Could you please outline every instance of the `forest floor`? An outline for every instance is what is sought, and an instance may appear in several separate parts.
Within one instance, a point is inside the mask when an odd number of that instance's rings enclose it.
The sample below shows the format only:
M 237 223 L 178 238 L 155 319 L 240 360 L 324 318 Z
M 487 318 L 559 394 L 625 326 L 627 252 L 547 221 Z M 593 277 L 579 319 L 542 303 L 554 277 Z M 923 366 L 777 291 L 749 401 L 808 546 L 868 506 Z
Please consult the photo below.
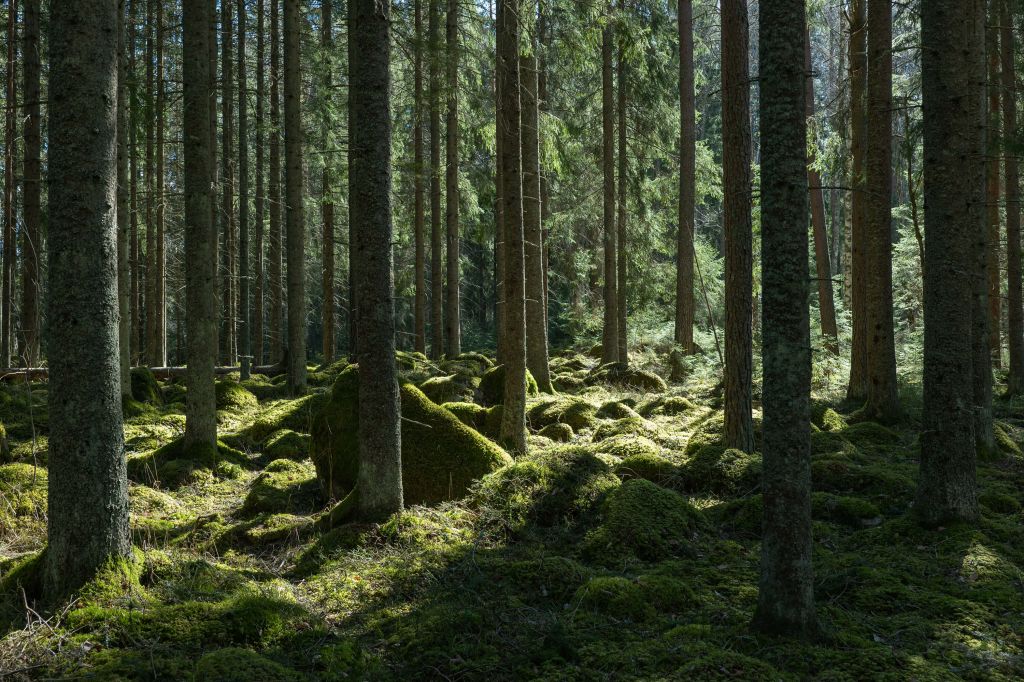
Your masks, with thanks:
M 1000 453 L 978 464 L 982 517 L 978 525 L 921 530 L 911 516 L 919 447 L 914 416 L 894 430 L 870 423 L 848 424 L 842 405 L 815 401 L 813 442 L 815 590 L 826 638 L 813 644 L 753 635 L 748 627 L 757 596 L 760 520 L 759 457 L 721 448 L 721 396 L 709 371 L 694 367 L 686 381 L 663 386 L 665 358 L 637 353 L 649 372 L 602 372 L 590 355 L 567 350 L 552 361 L 561 394 L 530 396 L 531 453 L 485 477 L 461 499 L 429 507 L 413 507 L 382 525 L 347 524 L 324 529 L 324 505 L 309 452 L 311 417 L 326 400 L 343 363 L 311 373 L 311 397 L 285 401 L 280 380 L 222 381 L 217 390 L 224 459 L 210 468 L 152 454 L 183 432 L 183 386 L 155 383 L 139 372 L 126 424 L 136 562 L 112 567 L 73 602 L 43 617 L 28 607 L 22 588 L 33 590 L 35 557 L 45 541 L 46 384 L 0 386 L 0 419 L 6 425 L 10 451 L 0 479 L 0 679 L 57 678 L 117 680 L 579 679 L 849 679 L 1020 679 L 1024 674 L 1024 461 L 1024 404 L 998 403 Z M 488 363 L 477 356 L 439 365 L 402 353 L 403 374 L 440 400 L 479 398 L 479 376 Z

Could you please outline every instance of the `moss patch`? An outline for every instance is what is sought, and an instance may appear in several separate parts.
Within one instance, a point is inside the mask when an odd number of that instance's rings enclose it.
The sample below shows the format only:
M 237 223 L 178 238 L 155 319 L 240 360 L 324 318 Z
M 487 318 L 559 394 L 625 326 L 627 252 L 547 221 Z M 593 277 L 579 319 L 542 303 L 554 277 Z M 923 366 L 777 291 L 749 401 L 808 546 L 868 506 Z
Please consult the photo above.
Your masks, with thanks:
M 505 394 L 505 365 L 499 365 L 486 371 L 480 378 L 479 388 L 480 402 L 484 405 L 489 406 L 503 403 Z M 527 369 L 526 376 L 527 396 L 535 396 L 539 394 L 538 384 L 532 375 Z
M 246 513 L 268 512 L 277 513 L 303 511 L 312 511 L 319 499 L 320 492 L 314 467 L 307 463 L 302 463 L 286 459 L 280 459 L 272 462 L 261 472 L 251 484 L 242 506 L 242 511 Z
M 560 423 L 568 424 L 576 432 L 592 427 L 596 422 L 597 407 L 585 399 L 571 396 L 561 396 L 555 399 L 543 400 L 530 407 L 527 412 L 527 419 L 532 429 L 539 430 L 551 424 Z

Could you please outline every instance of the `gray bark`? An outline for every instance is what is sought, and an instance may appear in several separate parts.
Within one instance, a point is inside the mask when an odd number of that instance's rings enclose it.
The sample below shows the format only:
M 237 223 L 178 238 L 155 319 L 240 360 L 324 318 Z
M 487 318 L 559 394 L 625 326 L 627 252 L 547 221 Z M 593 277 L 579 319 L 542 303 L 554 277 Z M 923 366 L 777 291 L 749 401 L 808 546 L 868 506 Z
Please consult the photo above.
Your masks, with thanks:
M 305 266 L 305 234 L 303 218 L 303 173 L 301 113 L 301 100 L 302 86 L 300 66 L 300 0 L 285 0 L 284 25 L 284 77 L 285 123 L 287 269 L 287 297 L 288 303 L 287 324 L 288 346 L 287 381 L 289 393 L 294 396 L 304 394 L 306 387 Z

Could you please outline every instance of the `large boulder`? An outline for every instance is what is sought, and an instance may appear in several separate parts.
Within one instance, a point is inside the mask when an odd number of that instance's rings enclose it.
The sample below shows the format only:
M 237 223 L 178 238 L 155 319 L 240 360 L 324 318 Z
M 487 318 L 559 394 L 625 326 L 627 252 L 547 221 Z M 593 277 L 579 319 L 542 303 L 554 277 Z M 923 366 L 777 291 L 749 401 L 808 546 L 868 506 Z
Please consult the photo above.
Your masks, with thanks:
M 511 458 L 497 445 L 463 423 L 449 411 L 432 402 L 415 386 L 405 383 L 400 389 L 401 407 L 402 472 L 404 500 L 407 505 L 436 503 L 462 497 L 474 481 L 510 462 Z M 327 498 L 342 499 L 355 487 L 359 465 L 358 442 L 358 397 L 359 377 L 357 367 L 352 364 L 337 377 L 329 401 L 313 420 L 311 454 L 321 486 Z

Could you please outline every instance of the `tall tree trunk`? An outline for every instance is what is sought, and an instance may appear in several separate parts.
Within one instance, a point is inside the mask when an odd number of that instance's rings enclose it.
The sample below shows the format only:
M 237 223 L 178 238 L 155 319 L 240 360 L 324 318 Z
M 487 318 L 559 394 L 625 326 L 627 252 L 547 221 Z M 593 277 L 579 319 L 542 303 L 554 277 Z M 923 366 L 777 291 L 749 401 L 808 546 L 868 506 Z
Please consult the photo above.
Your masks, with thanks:
M 222 125 L 222 215 L 223 227 L 221 235 L 222 313 L 221 356 L 226 365 L 234 365 L 237 358 L 237 307 L 236 284 L 236 226 L 234 212 L 234 182 L 235 162 L 233 150 L 234 126 L 234 88 L 232 47 L 233 37 L 233 14 L 230 0 L 221 0 L 221 17 Z
M 851 187 L 850 200 L 851 282 L 850 287 L 852 327 L 850 374 L 846 399 L 853 401 L 865 401 L 868 394 L 867 354 L 868 334 L 866 304 L 867 263 L 866 258 L 866 208 L 868 201 L 866 181 L 867 118 L 867 51 L 866 0 L 851 0 L 849 42 L 851 129 Z
M 537 87 L 538 77 L 536 54 L 536 42 L 530 54 L 520 56 L 521 88 L 523 199 L 526 297 L 527 367 L 538 383 L 539 389 L 550 394 L 554 392 L 550 376 L 544 300 L 542 229 L 540 197 L 539 119 Z
M 213 224 L 211 208 L 214 204 L 212 142 L 210 126 L 211 94 L 209 81 L 210 57 L 208 26 L 213 18 L 210 0 L 183 0 L 183 63 L 184 111 L 185 257 L 187 372 L 186 419 L 184 443 L 187 451 L 211 453 L 216 451 L 217 422 L 214 383 L 214 368 L 217 357 L 216 263 L 214 255 L 217 237 Z
M 868 385 L 867 401 L 861 417 L 888 423 L 896 421 L 900 415 L 896 368 L 893 313 L 892 272 L 892 230 L 891 207 L 892 173 L 892 10 L 889 0 L 870 0 L 868 6 L 868 99 L 867 112 L 866 189 L 867 199 L 865 241 L 866 285 Z
M 429 74 L 430 148 L 431 249 L 431 357 L 438 360 L 443 354 L 444 331 L 442 318 L 443 314 L 443 288 L 441 218 L 440 95 L 441 64 L 440 55 L 440 8 L 441 0 L 429 0 L 428 35 Z
M 445 195 L 446 199 L 446 305 L 445 327 L 447 351 L 450 357 L 461 354 L 460 250 L 459 140 L 458 105 L 459 49 L 458 0 L 448 0 L 446 23 L 447 66 L 446 157 Z
M 984 208 L 984 65 L 983 6 L 979 0 L 927 0 L 921 14 L 925 219 L 927 238 L 925 277 L 924 401 L 922 413 L 921 462 L 915 512 L 923 523 L 932 526 L 956 520 L 974 520 L 978 516 L 975 464 L 972 316 L 976 289 L 974 267 L 965 267 L 965 256 L 970 261 L 985 255 L 976 245 L 979 237 L 987 232 Z
M 26 0 L 24 7 L 23 59 L 24 63 L 24 177 L 23 181 L 24 225 L 22 244 L 22 301 L 21 318 L 24 337 L 25 366 L 37 366 L 40 354 L 41 321 L 39 312 L 41 233 L 41 191 L 40 40 L 40 0 Z M 130 311 L 126 311 L 128 335 L 131 327 Z M 123 45 L 121 59 L 125 59 L 125 52 L 129 46 Z M 127 40 L 120 32 L 119 40 Z M 128 339 L 122 337 L 123 342 L 127 344 Z M 129 353 L 126 347 L 121 353 Z M 124 294 L 127 301 L 128 290 Z
M 1000 228 L 1000 178 L 999 147 L 1000 127 L 999 24 L 998 8 L 1001 0 L 989 0 L 989 26 L 986 30 L 986 49 L 988 60 L 988 115 L 987 122 L 988 128 L 987 147 L 988 161 L 986 171 L 987 192 L 988 260 L 989 344 L 993 366 L 1001 367 L 1001 325 Z
M 118 334 L 121 396 L 131 397 L 130 324 L 129 295 L 130 291 L 129 232 L 130 190 L 129 186 L 128 143 L 127 41 L 125 20 L 126 12 L 126 0 L 118 0 L 116 37 L 118 61 L 117 112 L 117 256 Z M 33 20 L 36 39 L 31 48 L 38 60 L 38 4 L 32 0 L 27 0 L 25 7 L 26 21 L 26 63 L 30 49 L 27 38 L 30 11 L 35 13 Z M 29 173 L 28 131 L 26 126 L 26 178 L 25 191 L 26 223 L 28 210 L 29 177 L 38 177 L 39 163 L 38 157 L 39 149 L 35 149 L 34 175 Z M 23 292 L 28 299 L 28 258 L 34 259 L 34 239 L 26 237 L 23 243 L 26 251 L 23 255 L 26 276 Z M 28 342 L 29 333 L 26 328 L 25 360 L 27 368 L 36 366 Z M 36 118 L 38 126 L 38 70 L 35 77 Z M 38 210 L 38 185 L 35 185 L 34 209 Z M 26 66 L 26 100 L 30 85 Z M 39 141 L 37 128 L 35 132 L 35 142 Z M 32 279 L 36 276 L 33 264 Z
M 694 353 L 693 326 L 695 318 L 694 297 L 694 233 L 696 174 L 696 120 L 693 21 L 693 0 L 680 0 L 678 22 L 680 61 L 679 84 L 680 110 L 680 167 L 677 251 L 676 306 L 674 339 L 686 355 Z
M 381 520 L 403 508 L 401 457 L 400 411 L 395 350 L 394 296 L 391 201 L 391 153 L 389 4 L 370 0 L 353 0 L 350 4 L 350 35 L 353 42 L 350 65 L 351 108 L 350 119 L 351 200 L 352 260 L 355 272 L 360 340 L 358 344 L 359 382 L 359 433 L 358 516 L 365 520 Z
M 814 245 L 821 330 L 824 337 L 826 349 L 833 354 L 838 354 L 838 333 L 834 303 L 831 269 L 825 223 L 825 210 L 821 176 L 815 165 L 817 161 L 817 143 L 815 139 L 808 148 L 807 163 L 807 171 L 810 196 L 812 230 L 814 238 Z M 805 66 L 807 74 L 805 100 L 805 115 L 808 120 L 813 120 L 815 113 L 813 67 L 811 57 L 811 39 L 809 28 L 805 33 Z
M 520 74 L 519 62 L 520 20 L 522 3 L 518 0 L 499 0 L 500 25 L 498 33 L 498 68 L 500 72 L 499 115 L 498 128 L 502 136 L 501 157 L 503 190 L 502 195 L 505 226 L 505 297 L 503 334 L 505 378 L 504 405 L 499 439 L 514 453 L 525 454 L 527 450 L 525 413 L 526 377 L 524 225 L 523 216 L 523 188 L 521 146 Z
M 165 155 L 164 151 L 165 133 L 165 80 L 164 57 L 165 28 L 163 0 L 157 0 L 156 73 L 156 165 L 154 181 L 156 209 L 156 219 L 153 285 L 154 289 L 154 304 L 151 309 L 155 312 L 153 331 L 154 362 L 156 366 L 167 366 L 166 302 L 166 288 L 165 269 L 166 265 L 165 242 L 165 217 L 166 211 L 165 188 Z
M 757 630 L 809 637 L 818 633 L 813 593 L 811 507 L 810 391 L 811 387 L 811 352 L 809 327 L 808 244 L 806 226 L 808 203 L 806 100 L 810 90 L 800 80 L 813 78 L 805 69 L 806 14 L 804 0 L 775 0 L 761 5 L 759 30 L 763 311 L 764 414 L 763 483 L 764 513 L 758 604 L 753 623 Z
M 549 232 L 552 207 L 548 171 L 545 166 L 543 154 L 540 154 L 540 186 L 541 228 L 543 263 L 543 291 L 544 295 L 543 306 L 546 334 L 549 316 L 549 288 L 550 254 Z M 551 35 L 550 26 L 543 2 L 538 0 L 538 18 L 537 22 L 538 46 L 538 136 L 542 136 L 542 122 L 548 110 L 547 64 L 546 55 L 550 50 Z
M 285 156 L 286 160 L 286 205 L 288 332 L 288 355 L 287 372 L 289 393 L 294 396 L 303 394 L 306 390 L 305 301 L 305 289 L 303 201 L 301 103 L 302 84 L 300 66 L 300 0 L 285 0 L 284 29 Z
M 748 58 L 749 45 L 747 7 L 745 0 L 722 0 L 722 55 L 721 59 L 723 104 L 722 124 L 725 263 L 725 296 L 728 303 L 725 312 L 725 440 L 727 446 L 750 452 L 754 449 L 752 414 L 752 261 L 750 92 Z
M 49 270 L 48 305 L 50 442 L 49 446 L 48 529 L 44 589 L 53 601 L 82 585 L 109 561 L 129 558 L 131 550 L 127 479 L 124 453 L 119 369 L 116 254 L 116 97 L 117 77 L 116 0 L 82 0 L 50 4 L 49 183 Z
M 604 286 L 603 292 L 604 304 L 602 339 L 602 363 L 606 364 L 620 361 L 618 351 L 617 272 L 615 208 L 616 197 L 615 184 L 614 92 L 613 77 L 613 30 L 609 19 L 602 32 L 602 148 L 603 194 Z
M 142 362 L 145 345 L 141 342 L 145 327 L 142 323 L 143 311 L 143 266 L 140 253 L 138 195 L 139 168 L 138 157 L 137 132 L 139 125 L 138 106 L 129 106 L 130 218 L 130 250 L 131 272 L 130 312 L 131 316 L 130 343 L 130 359 L 132 363 Z M 131 74 L 132 102 L 138 102 L 137 63 L 137 38 L 138 10 L 143 0 L 131 0 L 131 19 L 129 28 L 130 60 L 129 70 Z M 37 253 L 41 248 L 41 241 Z
M 144 350 L 143 361 L 147 366 L 158 366 L 155 357 L 156 350 L 154 345 L 156 316 L 155 309 L 155 267 L 156 239 L 154 215 L 155 203 L 154 153 L 155 131 L 155 70 L 154 66 L 155 46 L 155 25 L 157 10 L 157 0 L 147 0 L 145 27 L 146 36 L 145 57 L 146 66 L 145 77 L 145 103 L 146 125 L 144 181 L 146 194 L 145 217 L 145 239 L 146 243 L 144 273 L 144 326 L 142 344 Z
M 250 376 L 251 359 L 250 257 L 249 232 L 249 164 L 248 131 L 248 86 L 246 68 L 246 26 L 247 12 L 244 0 L 238 0 L 237 8 L 238 22 L 238 54 L 237 58 L 238 80 L 239 197 L 238 243 L 239 295 L 238 311 L 239 319 L 238 344 L 241 363 L 240 379 L 245 380 Z
M 265 9 L 264 0 L 257 0 L 257 46 L 256 101 L 255 205 L 254 226 L 254 291 L 252 309 L 254 314 L 253 323 L 253 355 L 255 364 L 262 365 L 265 358 L 265 343 L 264 311 L 265 295 L 264 222 L 266 213 L 264 168 L 265 158 L 265 103 Z
M 282 0 L 270 0 L 270 121 L 268 198 L 269 213 L 269 265 L 268 269 L 270 292 L 270 361 L 275 364 L 283 359 L 284 334 L 283 311 L 284 301 L 283 268 L 283 239 L 281 221 L 282 214 L 281 199 L 281 158 L 280 145 L 281 137 L 280 102 L 280 21 L 279 10 Z
M 1004 161 L 1007 255 L 1007 315 L 1008 319 L 1007 342 L 1009 353 L 1009 365 L 1007 393 L 1016 395 L 1024 391 L 1024 298 L 1022 294 L 1022 267 L 1018 162 L 1014 150 L 1006 148 Z M 1001 65 L 1003 90 L 1002 108 L 1004 137 L 1009 138 L 1016 129 L 1016 118 L 1017 114 L 1015 68 L 1015 39 L 1013 31 L 1013 16 L 1007 3 L 1001 4 L 1000 35 Z
M 13 307 L 15 294 L 15 261 L 16 257 L 15 238 L 17 221 L 16 216 L 15 160 L 16 154 L 16 77 L 17 59 L 16 55 L 17 31 L 16 23 L 17 9 L 17 0 L 11 0 L 8 9 L 5 117 L 4 202 L 2 300 L 0 304 L 0 359 L 6 367 L 10 367 L 12 356 Z
M 627 188 L 627 91 L 626 36 L 624 26 L 618 37 L 618 52 L 617 56 L 618 72 L 617 113 L 618 137 L 617 218 L 616 273 L 617 353 L 619 362 L 623 365 L 628 365 L 627 312 Z M 623 9 L 625 2 L 619 3 Z
M 425 260 L 426 254 L 424 229 L 425 223 L 423 173 L 424 169 L 423 150 L 423 41 L 421 0 L 415 0 L 414 5 L 414 123 L 413 137 L 414 151 L 414 226 L 415 256 L 414 347 L 416 352 L 426 353 L 426 297 Z
M 326 107 L 322 122 L 324 145 L 324 164 L 321 187 L 321 214 L 323 226 L 322 253 L 322 325 L 323 329 L 322 344 L 323 359 L 325 364 L 333 362 L 335 346 L 335 268 L 334 205 L 331 193 L 331 170 L 333 155 L 328 147 L 330 138 L 328 132 L 331 123 Z M 329 100 L 332 95 L 332 53 L 333 49 L 331 3 L 329 0 L 321 4 L 321 43 L 326 65 L 323 82 L 321 83 L 322 97 Z
M 968 132 L 974 135 L 970 138 L 977 151 L 969 166 L 977 175 L 978 188 L 975 202 L 971 205 L 970 226 L 977 226 L 975 231 L 967 230 L 971 238 L 972 254 L 974 261 L 972 270 L 972 324 L 974 429 L 977 452 L 987 454 L 996 452 L 992 399 L 993 391 L 992 357 L 990 341 L 989 269 L 991 260 L 989 212 L 987 204 L 987 174 L 992 162 L 988 153 L 988 126 L 990 115 L 987 98 L 988 77 L 986 55 L 989 47 L 986 43 L 986 0 L 970 0 L 971 17 L 975 20 L 976 54 L 970 61 L 968 94 L 974 99 L 975 116 L 974 125 Z

